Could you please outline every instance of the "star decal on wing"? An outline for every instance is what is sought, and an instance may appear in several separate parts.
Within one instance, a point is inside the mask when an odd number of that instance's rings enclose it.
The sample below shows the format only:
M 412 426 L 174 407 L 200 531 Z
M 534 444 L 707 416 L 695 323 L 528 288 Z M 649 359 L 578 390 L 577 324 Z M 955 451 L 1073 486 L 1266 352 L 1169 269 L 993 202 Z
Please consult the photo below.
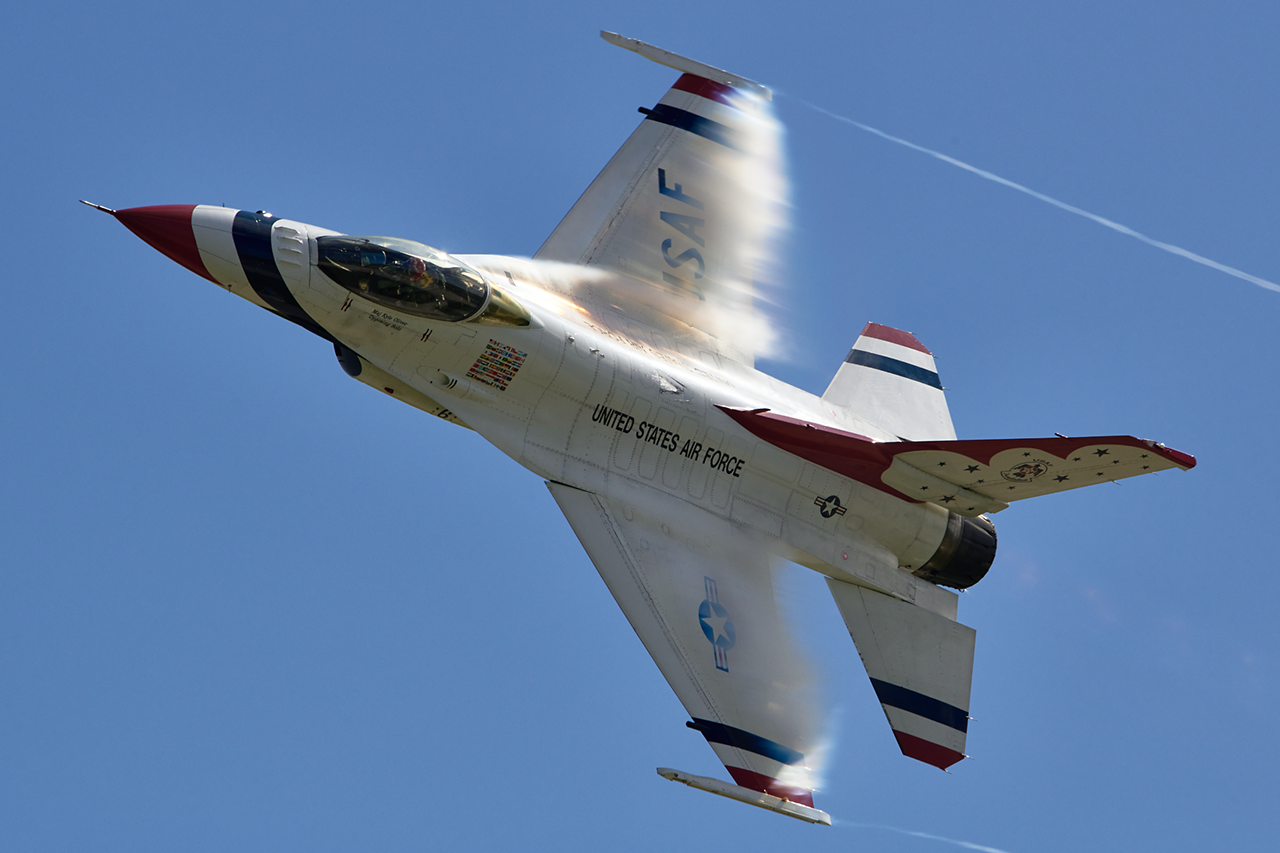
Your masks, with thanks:
M 705 637 L 713 645 L 716 669 L 728 672 L 727 651 L 736 644 L 736 631 L 728 612 L 719 602 L 717 584 L 714 579 L 707 577 L 704 581 L 706 593 L 706 598 L 702 601 L 698 611 L 699 623 Z

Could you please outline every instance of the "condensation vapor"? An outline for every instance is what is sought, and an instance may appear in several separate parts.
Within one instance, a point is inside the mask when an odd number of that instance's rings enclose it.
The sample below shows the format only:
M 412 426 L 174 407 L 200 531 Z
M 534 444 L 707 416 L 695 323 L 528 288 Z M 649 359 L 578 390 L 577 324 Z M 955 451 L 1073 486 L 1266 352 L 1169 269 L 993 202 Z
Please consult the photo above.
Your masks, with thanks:
M 922 832 L 903 829 L 886 825 L 858 823 L 838 819 L 833 822 L 836 827 L 855 828 L 880 829 L 910 836 L 943 842 L 966 849 L 975 850 L 984 853 L 1009 853 L 1001 849 L 975 843 Z
M 734 104 L 744 113 L 739 153 L 724 164 L 722 173 L 734 196 L 726 200 L 725 211 L 731 218 L 725 231 L 728 237 L 725 268 L 734 272 L 725 283 L 736 291 L 738 298 L 731 301 L 732 310 L 723 312 L 719 325 L 721 335 L 751 336 L 746 345 L 758 355 L 777 357 L 782 338 L 771 317 L 778 312 L 757 310 L 757 306 L 777 306 L 783 281 L 785 244 L 790 226 L 790 189 L 785 156 L 785 128 L 776 115 L 771 102 L 753 95 L 737 93 Z
M 829 117 L 913 150 L 930 156 L 983 178 L 1017 191 L 1162 250 L 1269 290 L 1280 292 L 1280 285 L 1195 253 L 1181 247 L 1154 239 L 1131 228 L 1052 197 L 934 150 L 924 147 L 803 100 L 795 99 L 799 103 Z
M 652 185 L 610 202 L 618 204 L 613 220 L 593 245 L 590 266 L 533 260 L 523 266 L 526 277 L 575 301 L 601 322 L 610 323 L 609 308 L 618 309 L 628 320 L 653 327 L 688 351 L 711 350 L 750 365 L 755 357 L 776 355 L 781 336 L 772 321 L 781 273 L 783 246 L 790 214 L 782 128 L 769 102 L 750 94 L 735 94 L 731 144 L 697 142 L 668 151 L 668 156 L 644 167 L 643 179 Z M 686 249 L 700 257 L 696 269 L 686 253 L 677 269 L 670 258 Z M 681 213 L 681 224 L 673 227 L 659 217 L 662 212 Z M 658 168 L 662 168 L 667 195 L 657 193 Z M 682 204 L 683 193 L 696 200 L 696 207 Z

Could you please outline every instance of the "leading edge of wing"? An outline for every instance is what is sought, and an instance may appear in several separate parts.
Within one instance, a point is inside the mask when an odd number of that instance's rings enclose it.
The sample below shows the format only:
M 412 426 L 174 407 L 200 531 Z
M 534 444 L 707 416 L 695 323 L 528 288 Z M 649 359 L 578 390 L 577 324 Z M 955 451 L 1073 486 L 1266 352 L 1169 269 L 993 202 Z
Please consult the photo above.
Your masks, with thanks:
M 754 435 L 802 458 L 880 490 L 914 502 L 932 502 L 965 516 L 1000 511 L 1014 501 L 1173 468 L 1188 470 L 1196 465 L 1195 457 L 1154 441 L 1130 436 L 1106 436 L 906 442 L 877 442 L 864 436 L 774 413 L 767 409 L 719 408 Z

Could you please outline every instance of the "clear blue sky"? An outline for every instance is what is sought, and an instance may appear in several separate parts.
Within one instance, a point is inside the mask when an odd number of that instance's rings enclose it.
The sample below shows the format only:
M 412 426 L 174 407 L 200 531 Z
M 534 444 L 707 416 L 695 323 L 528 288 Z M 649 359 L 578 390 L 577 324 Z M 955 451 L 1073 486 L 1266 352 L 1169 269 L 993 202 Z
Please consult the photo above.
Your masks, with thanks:
M 724 777 L 618 610 L 540 482 L 474 436 L 384 398 L 344 376 L 326 344 L 188 273 L 76 198 L 116 207 L 197 202 L 263 210 L 347 232 L 398 235 L 457 252 L 531 254 L 675 75 L 598 39 L 606 27 L 773 85 L 788 132 L 794 210 L 782 309 L 791 356 L 762 368 L 819 394 L 866 320 L 912 330 L 936 355 L 962 437 L 1135 433 L 1198 455 L 1200 467 L 1026 502 L 997 516 L 1001 550 L 989 577 L 961 600 L 961 619 L 979 631 L 968 752 L 950 776 L 900 756 L 837 613 L 816 576 L 797 575 L 794 605 L 827 673 L 840 733 L 819 805 L 846 822 L 893 826 L 1010 852 L 1265 849 L 1276 842 L 1280 634 L 1274 614 L 1278 294 L 1213 271 L 807 109 L 805 99 L 1260 277 L 1278 280 L 1280 10 L 1265 2 L 896 3 L 372 3 L 20 3 L 0 28 L 0 177 L 9 247 L 0 328 L 8 353 L 0 412 L 0 846 L 10 851 L 684 849 L 940 851 L 948 842 L 857 826 L 811 827 L 660 780 L 656 765 Z

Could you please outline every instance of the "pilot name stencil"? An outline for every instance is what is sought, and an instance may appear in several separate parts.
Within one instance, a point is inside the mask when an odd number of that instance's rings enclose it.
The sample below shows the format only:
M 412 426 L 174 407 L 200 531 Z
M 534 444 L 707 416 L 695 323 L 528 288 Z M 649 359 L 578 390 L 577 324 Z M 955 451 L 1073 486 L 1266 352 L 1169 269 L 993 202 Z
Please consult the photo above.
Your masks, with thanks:
M 393 315 L 387 314 L 379 310 L 375 309 L 370 312 L 368 317 L 371 321 L 379 323 L 390 328 L 394 331 L 399 331 L 405 328 L 407 321 Z

